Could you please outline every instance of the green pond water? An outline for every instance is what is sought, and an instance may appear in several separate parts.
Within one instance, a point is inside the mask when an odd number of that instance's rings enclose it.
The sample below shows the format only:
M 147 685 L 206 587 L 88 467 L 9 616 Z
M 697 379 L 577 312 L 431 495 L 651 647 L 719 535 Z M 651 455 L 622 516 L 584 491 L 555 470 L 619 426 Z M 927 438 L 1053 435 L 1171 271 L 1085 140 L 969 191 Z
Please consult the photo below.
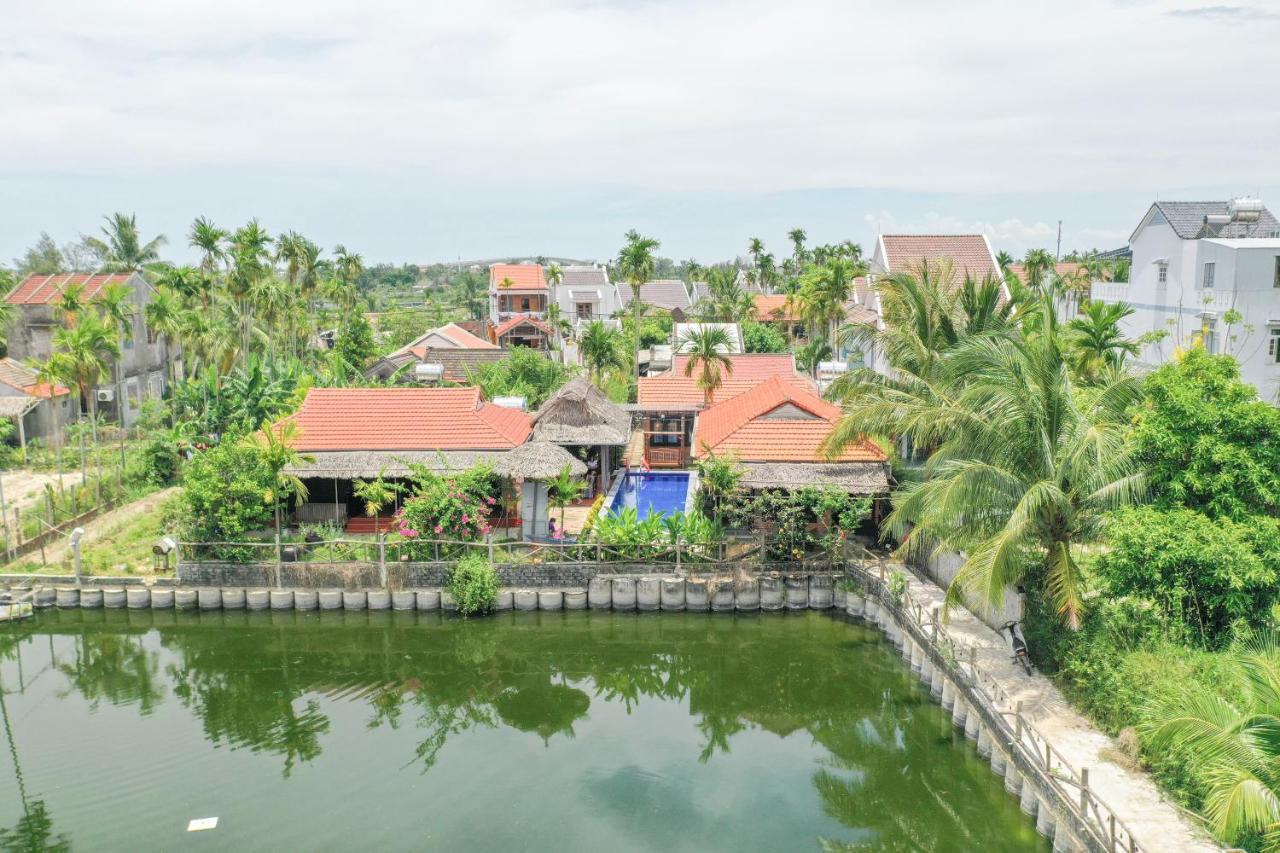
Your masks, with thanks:
M 516 613 L 470 620 L 415 613 L 215 613 L 49 612 L 0 632 L 5 754 L 0 761 L 0 850 L 382 850 L 535 851 L 1047 850 L 1012 798 L 877 633 L 821 613 L 739 616 L 712 614 Z M 218 816 L 212 832 L 187 833 L 189 819 Z

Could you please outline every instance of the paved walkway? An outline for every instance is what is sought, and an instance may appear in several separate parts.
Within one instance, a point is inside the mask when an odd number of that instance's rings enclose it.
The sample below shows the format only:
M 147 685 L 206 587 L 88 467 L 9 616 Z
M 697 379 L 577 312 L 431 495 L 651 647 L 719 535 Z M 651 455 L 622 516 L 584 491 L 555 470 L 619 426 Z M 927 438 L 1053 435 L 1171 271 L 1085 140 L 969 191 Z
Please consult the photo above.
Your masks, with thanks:
M 1148 775 L 1108 760 L 1108 753 L 1118 753 L 1117 744 L 1071 707 L 1066 699 L 1048 679 L 1040 675 L 1028 676 L 1013 659 L 1007 637 L 994 631 L 966 609 L 953 609 L 945 627 L 955 641 L 977 649 L 976 665 L 992 678 L 1013 702 L 1021 701 L 1023 713 L 1074 769 L 1089 768 L 1089 785 L 1131 829 L 1138 841 L 1148 853 L 1180 853 L 1184 851 L 1221 851 L 1221 847 L 1193 820 L 1166 798 Z M 908 594 L 927 611 L 943 604 L 944 591 L 926 577 L 900 565 L 895 567 L 911 576 Z

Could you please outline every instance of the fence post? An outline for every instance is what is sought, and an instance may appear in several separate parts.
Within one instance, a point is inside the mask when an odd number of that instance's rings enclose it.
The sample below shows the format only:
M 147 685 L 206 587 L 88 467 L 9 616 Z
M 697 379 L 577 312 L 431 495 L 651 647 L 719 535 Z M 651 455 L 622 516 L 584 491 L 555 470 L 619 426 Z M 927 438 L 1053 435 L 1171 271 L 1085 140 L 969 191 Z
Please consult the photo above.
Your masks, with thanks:
M 494 548 L 493 537 L 491 530 L 486 536 L 488 559 L 489 563 L 492 565 L 494 561 L 495 552 Z
M 1080 807 L 1086 819 L 1088 815 L 1087 804 L 1089 793 L 1089 771 L 1087 767 L 1082 767 L 1080 772 L 1081 778 L 1080 803 Z
M 51 528 L 55 526 L 53 500 L 50 492 L 46 490 L 45 497 L 46 511 L 48 519 L 48 524 Z
M 380 584 L 385 589 L 387 585 L 386 550 L 386 532 L 379 532 L 378 537 L 378 555 Z
M 675 564 L 677 575 L 680 571 L 681 567 L 681 544 L 678 538 L 675 544 Z
M 275 587 L 281 588 L 282 570 L 282 553 L 281 534 L 279 524 L 276 524 L 274 532 L 275 562 Z
M 1015 709 L 1015 732 L 1016 740 L 1021 744 L 1022 736 L 1022 728 L 1023 724 L 1022 717 L 1022 707 L 1023 703 L 1020 699 L 1016 704 Z

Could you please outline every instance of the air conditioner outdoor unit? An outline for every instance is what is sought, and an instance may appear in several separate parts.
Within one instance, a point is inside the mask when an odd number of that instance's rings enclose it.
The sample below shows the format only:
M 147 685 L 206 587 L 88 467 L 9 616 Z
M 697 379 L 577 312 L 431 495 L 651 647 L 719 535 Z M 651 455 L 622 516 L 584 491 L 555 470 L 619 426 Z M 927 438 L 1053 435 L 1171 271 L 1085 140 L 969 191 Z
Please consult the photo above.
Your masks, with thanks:
M 98 389 L 96 398 L 98 402 L 112 402 L 114 399 L 114 389 Z

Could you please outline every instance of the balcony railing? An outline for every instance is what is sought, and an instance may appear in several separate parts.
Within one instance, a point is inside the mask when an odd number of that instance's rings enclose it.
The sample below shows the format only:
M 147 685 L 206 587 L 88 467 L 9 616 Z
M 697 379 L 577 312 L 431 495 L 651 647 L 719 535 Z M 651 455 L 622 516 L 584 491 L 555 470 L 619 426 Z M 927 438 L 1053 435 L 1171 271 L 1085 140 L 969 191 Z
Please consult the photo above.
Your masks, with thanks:
M 534 310 L 522 311 L 515 311 L 499 310 L 497 313 L 498 321 L 502 322 L 518 316 L 526 316 L 538 319 L 544 319 L 546 315 L 545 311 Z

